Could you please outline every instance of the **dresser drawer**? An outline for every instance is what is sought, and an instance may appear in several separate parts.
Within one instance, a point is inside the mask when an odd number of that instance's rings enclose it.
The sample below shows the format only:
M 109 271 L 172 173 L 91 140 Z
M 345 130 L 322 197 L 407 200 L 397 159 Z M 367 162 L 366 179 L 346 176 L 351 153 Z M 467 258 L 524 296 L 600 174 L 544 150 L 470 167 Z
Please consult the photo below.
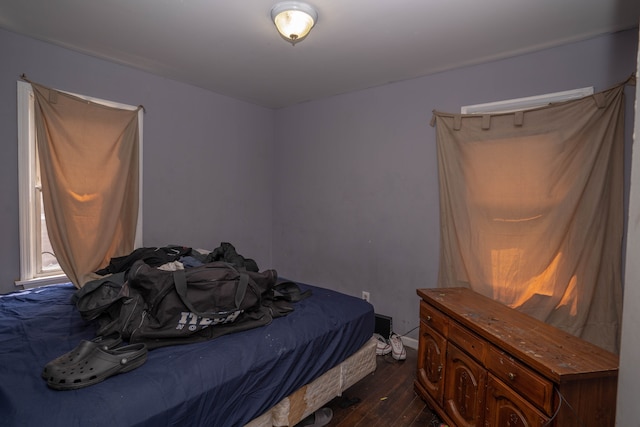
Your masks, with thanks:
M 549 426 L 551 420 L 537 408 L 491 374 L 489 374 L 487 384 L 485 423 L 486 426 Z
M 454 342 L 457 346 L 482 363 L 484 362 L 484 358 L 486 353 L 486 349 L 488 345 L 486 341 L 476 335 L 452 320 L 449 325 L 449 333 L 448 337 L 450 341 Z
M 447 336 L 448 322 L 448 318 L 444 315 L 438 310 L 422 301 L 420 303 L 420 316 L 421 320 L 425 322 L 428 326 L 435 330 L 445 337 Z
M 486 368 L 510 387 L 521 395 L 526 397 L 529 401 L 550 416 L 552 411 L 553 384 L 545 378 L 540 376 L 511 357 L 507 354 L 492 346 L 489 346 L 487 357 L 485 364 Z

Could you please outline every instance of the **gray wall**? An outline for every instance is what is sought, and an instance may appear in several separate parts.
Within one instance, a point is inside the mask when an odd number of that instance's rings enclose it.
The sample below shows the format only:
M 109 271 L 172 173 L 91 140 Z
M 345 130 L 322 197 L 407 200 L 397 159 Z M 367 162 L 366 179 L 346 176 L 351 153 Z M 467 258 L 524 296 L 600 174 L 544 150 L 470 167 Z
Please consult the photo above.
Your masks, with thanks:
M 429 126 L 432 109 L 458 113 L 461 106 L 593 86 L 598 92 L 626 80 L 636 69 L 637 29 L 511 58 L 325 99 L 278 110 L 276 117 L 275 157 L 277 164 L 274 191 L 274 264 L 281 274 L 301 280 L 332 287 L 359 297 L 363 290 L 369 291 L 376 312 L 392 316 L 395 331 L 402 334 L 418 326 L 418 303 L 415 288 L 436 286 L 438 265 L 439 223 L 435 129 Z M 627 154 L 631 147 L 634 89 L 627 88 Z
M 282 276 L 326 286 L 357 296 L 368 290 L 377 312 L 393 316 L 395 330 L 401 334 L 418 325 L 416 287 L 435 287 L 438 261 L 439 227 L 435 130 L 429 126 L 432 110 L 459 111 L 460 106 L 539 94 L 587 86 L 603 90 L 627 78 L 635 69 L 637 30 L 614 34 L 539 52 L 319 100 L 273 111 L 0 30 L 0 142 L 3 148 L 0 171 L 0 292 L 10 292 L 19 273 L 16 118 L 16 79 L 23 73 L 36 82 L 65 90 L 146 107 L 144 159 L 144 244 L 149 247 L 172 243 L 212 249 L 222 241 L 232 241 L 241 253 L 256 258 L 261 268 L 276 268 Z M 632 111 L 633 91 L 629 90 L 628 111 Z M 628 124 L 627 139 L 631 142 L 631 128 Z
M 74 52 L 0 30 L 0 144 L 2 148 L 0 163 L 0 293 L 15 291 L 14 282 L 19 276 L 19 259 L 16 82 L 23 72 L 33 81 L 62 90 L 134 105 L 143 104 L 146 109 L 144 124 L 143 241 L 146 246 L 177 244 L 213 249 L 223 241 L 233 242 L 240 253 L 252 254 L 260 266 L 268 267 L 271 263 L 272 202 L 271 193 L 271 170 L 273 162 L 274 111 Z

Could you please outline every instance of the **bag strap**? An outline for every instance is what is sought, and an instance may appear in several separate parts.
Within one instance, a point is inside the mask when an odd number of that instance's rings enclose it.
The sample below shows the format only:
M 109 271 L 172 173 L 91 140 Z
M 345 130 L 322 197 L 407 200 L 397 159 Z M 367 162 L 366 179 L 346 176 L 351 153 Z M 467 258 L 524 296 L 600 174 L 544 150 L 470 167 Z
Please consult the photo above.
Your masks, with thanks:
M 309 289 L 303 292 L 302 292 L 298 284 L 292 281 L 285 281 L 280 283 L 279 283 L 274 286 L 274 297 L 277 299 L 282 299 L 289 302 L 298 302 L 312 295 L 312 291 Z
M 196 309 L 187 297 L 187 281 L 185 269 L 181 269 L 173 271 L 174 284 L 178 295 L 185 306 L 194 314 L 200 317 L 207 318 L 215 318 L 227 316 L 233 312 L 201 312 Z M 236 270 L 240 276 L 234 300 L 235 304 L 235 311 L 239 311 L 241 304 L 244 299 L 249 283 L 249 276 L 246 272 L 238 271 Z

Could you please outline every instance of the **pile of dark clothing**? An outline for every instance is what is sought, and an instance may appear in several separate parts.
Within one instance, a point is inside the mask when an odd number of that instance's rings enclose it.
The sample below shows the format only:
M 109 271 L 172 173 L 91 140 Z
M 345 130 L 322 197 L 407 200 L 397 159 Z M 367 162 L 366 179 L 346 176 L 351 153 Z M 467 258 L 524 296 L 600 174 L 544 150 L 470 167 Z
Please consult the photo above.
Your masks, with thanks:
M 223 242 L 219 247 L 210 252 L 205 251 L 182 246 L 172 245 L 161 247 L 145 247 L 136 249 L 128 255 L 120 257 L 112 258 L 108 266 L 97 271 L 96 274 L 103 276 L 110 274 L 125 272 L 132 266 L 135 261 L 142 260 L 146 264 L 153 267 L 157 267 L 176 262 L 180 262 L 186 267 L 193 267 L 216 261 L 222 261 L 230 264 L 240 269 L 257 272 L 259 271 L 257 264 L 253 259 L 246 258 L 239 254 L 231 243 Z
M 87 283 L 74 294 L 74 302 L 85 320 L 99 322 L 98 335 L 108 335 L 117 331 L 130 343 L 143 342 L 150 348 L 207 340 L 229 333 L 245 330 L 270 323 L 273 318 L 282 317 L 294 310 L 292 303 L 311 295 L 309 291 L 303 293 L 295 282 L 278 280 L 276 270 L 259 271 L 256 262 L 239 254 L 231 243 L 223 243 L 211 252 L 181 246 L 147 247 L 137 249 L 128 255 L 111 259 L 108 266 L 96 272 L 104 277 Z

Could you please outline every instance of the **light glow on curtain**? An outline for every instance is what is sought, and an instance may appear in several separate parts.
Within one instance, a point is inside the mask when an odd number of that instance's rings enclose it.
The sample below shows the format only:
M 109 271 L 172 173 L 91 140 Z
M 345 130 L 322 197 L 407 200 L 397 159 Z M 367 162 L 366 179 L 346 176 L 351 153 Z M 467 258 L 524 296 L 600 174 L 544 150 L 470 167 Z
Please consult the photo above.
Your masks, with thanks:
M 461 115 L 434 111 L 438 151 L 441 233 L 439 287 L 465 286 L 614 352 L 618 351 L 622 293 L 621 264 L 623 217 L 623 162 L 624 84 L 588 97 L 524 111 L 487 115 Z
M 97 276 L 92 273 L 107 264 L 112 257 L 127 255 L 133 250 L 137 223 L 139 186 L 138 177 L 139 154 L 138 139 L 138 112 L 106 106 L 32 83 L 35 97 L 35 117 L 37 146 L 41 172 L 43 201 L 49 238 L 61 268 L 78 289 Z

